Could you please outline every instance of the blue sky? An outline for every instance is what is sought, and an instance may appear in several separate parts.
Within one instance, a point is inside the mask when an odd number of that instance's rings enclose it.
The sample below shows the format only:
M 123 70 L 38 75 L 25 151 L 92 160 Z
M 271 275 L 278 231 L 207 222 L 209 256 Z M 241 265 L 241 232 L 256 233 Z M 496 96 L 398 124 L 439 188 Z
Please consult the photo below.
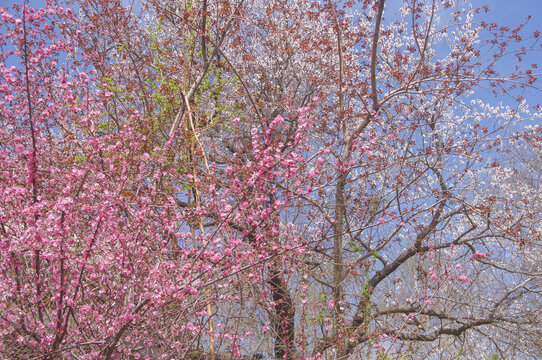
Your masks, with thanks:
M 525 35 L 530 34 L 537 30 L 542 31 L 542 0 L 470 0 L 474 7 L 481 7 L 487 4 L 491 10 L 486 14 L 482 14 L 483 20 L 488 23 L 495 22 L 512 28 L 516 25 L 524 22 L 529 15 L 533 16 L 525 28 Z M 398 11 L 404 0 L 386 0 L 386 9 L 383 17 L 390 19 L 398 15 Z M 524 59 L 524 63 L 529 64 L 535 63 L 540 64 L 539 71 L 542 72 L 542 51 L 532 52 Z M 542 104 L 542 100 L 539 91 L 529 90 L 523 94 L 530 104 Z M 516 60 L 512 57 L 501 63 L 499 70 L 505 73 L 508 67 L 513 68 Z M 0 6 L 4 7 L 8 7 L 14 4 L 22 4 L 25 0 L 0 0 Z M 30 6 L 35 7 L 40 7 L 45 4 L 45 0 L 28 0 Z M 459 4 L 464 5 L 466 0 L 453 0 Z M 536 45 L 541 51 L 542 37 L 541 35 L 541 41 Z M 425 0 L 429 3 L 430 0 Z M 421 2 L 425 1 L 419 0 Z
M 542 1 L 538 0 L 470 0 L 476 6 L 481 6 L 487 4 L 492 11 L 487 15 L 489 20 L 501 23 L 509 26 L 517 23 L 526 18 L 529 14 L 533 16 L 531 23 L 531 28 L 541 27 L 542 23 Z M 0 6 L 9 6 L 15 4 L 20 4 L 25 1 L 20 0 L 0 0 Z M 398 4 L 401 4 L 403 0 L 387 0 L 387 8 L 390 9 L 397 8 Z M 46 2 L 43 0 L 29 0 L 29 5 L 33 7 L 41 7 Z
M 531 24 L 532 28 L 542 27 L 542 1 L 538 0 L 470 0 L 476 6 L 481 6 L 486 4 L 490 7 L 491 11 L 487 16 L 491 21 L 495 21 L 509 26 L 519 22 L 526 18 L 530 13 L 533 17 Z M 9 6 L 13 4 L 20 4 L 25 1 L 20 0 L 0 0 L 0 6 Z M 388 9 L 397 8 L 398 4 L 402 3 L 402 0 L 387 0 L 387 5 Z M 29 0 L 30 6 L 37 7 L 43 6 L 45 2 L 44 0 Z
M 489 7 L 491 11 L 484 15 L 487 23 L 496 22 L 504 26 L 508 26 L 512 28 L 519 24 L 524 22 L 530 14 L 532 17 L 525 27 L 525 35 L 530 34 L 538 30 L 542 32 L 542 1 L 538 0 L 492 0 L 488 1 L 478 0 L 473 0 L 472 3 L 476 6 L 481 6 L 486 3 Z M 525 64 L 530 64 L 535 63 L 539 64 L 538 72 L 542 72 L 542 35 L 541 40 L 537 45 L 538 51 L 529 53 L 524 60 Z M 527 100 L 530 105 L 542 104 L 541 91 L 527 90 L 522 94 Z M 512 56 L 503 65 L 512 67 L 516 60 Z
M 480 7 L 484 5 L 488 5 L 491 11 L 484 15 L 486 22 L 496 22 L 502 25 L 506 25 L 511 27 L 524 21 L 528 15 L 533 16 L 527 28 L 532 32 L 536 30 L 542 31 L 542 0 L 469 0 L 476 7 Z M 393 11 L 401 6 L 403 0 L 386 0 L 386 11 Z M 14 4 L 23 4 L 24 0 L 0 0 L 0 6 L 8 7 Z M 45 0 L 28 0 L 30 6 L 35 7 L 39 7 L 45 5 Z M 465 0 L 454 0 L 459 3 L 463 3 Z M 538 58 L 542 60 L 542 55 Z
M 480 14 L 475 20 L 484 21 L 487 23 L 497 23 L 502 26 L 507 26 L 511 29 L 520 24 L 525 22 L 529 14 L 531 17 L 524 29 L 523 36 L 527 37 L 537 30 L 542 32 L 542 0 L 454 0 L 455 3 L 464 8 L 466 3 L 471 3 L 474 8 L 480 8 L 486 5 L 489 7 L 489 12 Z M 535 47 L 540 50 L 530 52 L 523 60 L 523 65 L 526 66 L 534 63 L 539 64 L 538 72 L 542 74 L 542 34 L 540 40 Z M 403 5 L 403 0 L 386 0 L 386 6 L 384 14 L 384 18 L 393 19 L 399 16 L 399 8 Z M 503 76 L 512 72 L 516 64 L 517 60 L 514 56 L 510 56 L 505 59 L 501 59 L 495 69 Z M 530 105 L 542 104 L 542 94 L 540 90 L 528 89 L 513 95 L 522 95 Z M 479 89 L 476 97 L 480 97 L 487 102 L 492 103 L 502 102 L 513 106 L 514 101 L 508 97 L 500 96 L 496 98 L 487 94 L 482 94 Z M 533 41 L 522 45 L 532 45 Z M 431 0 L 425 0 L 425 2 L 429 4 Z M 441 19 L 441 25 L 445 19 Z M 424 0 L 417 0 L 422 3 Z M 481 37 L 484 37 L 482 32 Z
M 524 21 L 530 14 L 532 17 L 526 29 L 532 33 L 536 30 L 542 31 L 542 0 L 470 0 L 474 7 L 480 7 L 487 4 L 491 11 L 484 15 L 485 21 L 489 23 L 494 22 L 511 27 Z M 401 6 L 403 0 L 386 0 L 386 12 L 393 12 Z M 15 4 L 23 4 L 24 0 L 0 0 L 0 5 L 5 7 Z M 44 5 L 46 0 L 28 0 L 30 6 L 35 7 L 39 7 Z M 542 54 L 538 56 L 538 62 L 542 62 Z M 458 3 L 464 3 L 464 0 L 454 0 Z

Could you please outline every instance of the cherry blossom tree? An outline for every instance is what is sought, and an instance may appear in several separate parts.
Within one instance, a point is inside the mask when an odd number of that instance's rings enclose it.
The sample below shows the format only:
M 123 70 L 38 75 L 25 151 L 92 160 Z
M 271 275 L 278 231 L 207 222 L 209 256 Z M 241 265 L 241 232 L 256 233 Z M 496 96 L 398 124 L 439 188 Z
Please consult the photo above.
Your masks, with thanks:
M 541 312 L 541 257 L 539 195 L 540 109 L 522 99 L 523 90 L 538 91 L 537 67 L 522 60 L 539 48 L 538 33 L 525 33 L 524 24 L 512 29 L 483 21 L 487 8 L 474 8 L 464 0 L 323 2 L 307 1 L 117 1 L 49 1 L 42 10 L 20 5 L 0 9 L 1 22 L 0 187 L 4 201 L 0 204 L 0 351 L 14 358 L 148 359 L 201 358 L 355 359 L 360 358 L 537 358 L 542 352 L 541 325 L 536 315 Z M 513 58 L 515 68 L 501 67 Z

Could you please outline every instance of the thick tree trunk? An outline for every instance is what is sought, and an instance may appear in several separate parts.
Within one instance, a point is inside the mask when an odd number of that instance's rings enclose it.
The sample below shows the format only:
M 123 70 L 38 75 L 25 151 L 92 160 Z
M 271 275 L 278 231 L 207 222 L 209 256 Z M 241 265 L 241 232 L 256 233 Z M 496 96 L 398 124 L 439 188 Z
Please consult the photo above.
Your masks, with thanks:
M 270 275 L 268 282 L 272 292 L 272 297 L 275 304 L 275 315 L 272 319 L 275 339 L 274 352 L 275 358 L 280 359 L 294 359 L 295 321 L 295 309 L 284 276 L 278 268 L 273 266 L 270 270 Z

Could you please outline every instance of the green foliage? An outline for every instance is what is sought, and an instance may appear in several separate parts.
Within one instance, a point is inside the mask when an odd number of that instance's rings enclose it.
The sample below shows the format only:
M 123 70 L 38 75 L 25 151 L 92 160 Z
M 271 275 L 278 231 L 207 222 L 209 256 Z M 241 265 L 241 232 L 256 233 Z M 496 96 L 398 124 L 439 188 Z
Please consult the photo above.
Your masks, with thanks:
M 459 352 L 459 353 L 455 360 L 459 360 L 464 358 L 467 353 L 467 351 L 463 349 L 462 348 Z
M 487 360 L 499 360 L 504 359 L 498 354 L 496 354 L 486 359 Z
M 373 211 L 377 211 L 379 208 L 387 203 L 387 199 L 386 198 L 382 198 L 374 197 L 376 198 L 371 199 L 371 205 L 373 209 Z
M 378 360 L 395 360 L 399 359 L 404 360 L 413 360 L 415 359 L 414 355 L 416 355 L 416 352 L 409 351 L 407 352 L 398 354 L 394 353 L 390 354 L 382 353 L 384 354 L 379 354 L 377 357 Z
M 85 162 L 88 159 L 84 156 L 79 155 L 75 155 L 74 160 L 77 164 L 81 164 Z

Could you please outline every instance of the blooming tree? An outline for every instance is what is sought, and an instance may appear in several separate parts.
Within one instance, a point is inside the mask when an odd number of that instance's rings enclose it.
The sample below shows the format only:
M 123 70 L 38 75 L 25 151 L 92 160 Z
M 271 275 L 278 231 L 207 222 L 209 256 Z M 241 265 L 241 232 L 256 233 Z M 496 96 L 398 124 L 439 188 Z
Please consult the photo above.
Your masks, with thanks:
M 115 0 L 48 1 L 43 10 L 21 5 L 1 9 L 0 185 L 0 351 L 15 359 L 40 358 L 125 359 L 220 358 L 339 359 L 416 357 L 535 358 L 542 353 L 539 313 L 541 305 L 539 170 L 535 163 L 540 155 L 540 109 L 528 105 L 520 95 L 524 89 L 537 90 L 536 65 L 521 60 L 538 46 L 539 35 L 484 22 L 485 7 L 478 9 L 461 0 L 324 2 L 309 1 L 142 1 L 131 5 Z M 512 57 L 515 69 L 499 66 Z

